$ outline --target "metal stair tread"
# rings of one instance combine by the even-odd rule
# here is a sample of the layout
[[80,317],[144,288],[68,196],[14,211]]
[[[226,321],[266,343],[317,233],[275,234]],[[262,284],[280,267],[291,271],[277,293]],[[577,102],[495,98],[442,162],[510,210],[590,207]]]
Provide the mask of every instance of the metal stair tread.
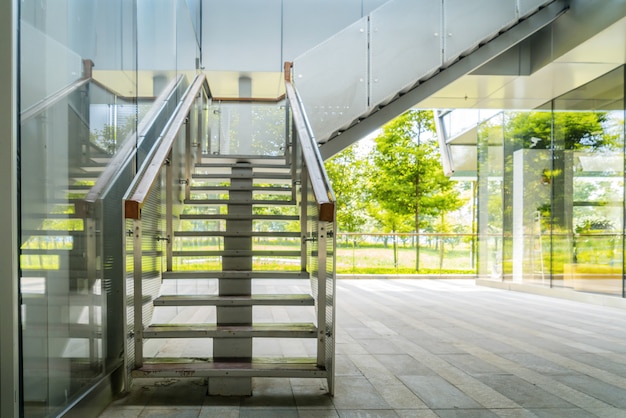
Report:
[[142,366],[132,371],[133,377],[207,377],[222,376],[243,377],[247,376],[262,377],[317,377],[322,378],[328,376],[325,368],[317,365],[316,359],[307,357],[299,358],[288,357],[282,358],[260,358],[254,357],[250,359],[207,359],[185,358],[153,358],[145,359]]
[[190,188],[191,192],[206,191],[245,191],[262,192],[283,193],[287,192],[291,193],[293,189],[289,186],[259,186],[259,185],[250,187],[248,186],[214,185],[207,186],[203,185],[191,185]]
[[173,251],[172,255],[176,257],[187,256],[215,256],[238,257],[270,256],[301,257],[301,251],[277,250],[194,250],[184,251]]
[[184,202],[187,205],[226,205],[230,204],[249,205],[294,205],[295,203],[292,199],[286,200],[275,200],[253,199],[185,199]]
[[249,296],[231,296],[209,295],[162,295],[154,300],[154,306],[254,306],[264,305],[277,306],[313,306],[314,300],[310,294],[258,294]]
[[178,216],[180,219],[197,220],[245,220],[249,219],[266,220],[299,220],[299,215],[285,215],[263,214],[242,215],[228,214],[182,214]]
[[250,325],[226,325],[204,324],[170,324],[153,324],[145,328],[143,332],[143,338],[236,338],[249,337],[272,338],[315,338],[317,334],[317,329],[313,323],[258,323]]
[[192,178],[196,179],[206,179],[239,178],[251,178],[255,179],[259,178],[266,179],[291,179],[293,175],[289,172],[280,173],[274,172],[264,172],[254,171],[251,173],[205,173],[192,173]]
[[175,231],[173,236],[180,237],[198,237],[221,236],[246,237],[287,237],[298,238],[302,235],[298,232],[280,231]]
[[238,271],[194,270],[196,271],[171,271],[162,273],[162,277],[164,280],[169,279],[202,279],[235,278],[270,279],[309,279],[309,273],[307,272],[292,270],[294,271],[271,271],[267,270],[247,271],[246,270]]

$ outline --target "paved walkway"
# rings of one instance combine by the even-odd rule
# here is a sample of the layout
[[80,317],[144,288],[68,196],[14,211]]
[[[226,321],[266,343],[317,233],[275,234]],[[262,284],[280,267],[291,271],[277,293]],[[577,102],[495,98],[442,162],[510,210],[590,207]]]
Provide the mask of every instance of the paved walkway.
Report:
[[545,297],[474,286],[473,280],[340,280],[338,284],[337,375],[336,395],[332,398],[326,395],[324,381],[295,379],[255,379],[255,396],[247,398],[218,398],[205,396],[206,387],[201,380],[183,380],[137,381],[131,394],[115,402],[100,416],[110,418],[161,417],[191,418],[206,417],[491,417],[626,417],[626,311]]

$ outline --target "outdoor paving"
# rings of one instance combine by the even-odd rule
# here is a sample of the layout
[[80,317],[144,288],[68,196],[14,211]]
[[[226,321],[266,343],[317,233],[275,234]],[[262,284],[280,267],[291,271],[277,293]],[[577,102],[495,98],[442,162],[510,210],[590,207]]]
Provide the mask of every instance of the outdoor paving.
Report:
[[[326,381],[315,379],[254,379],[254,397],[206,397],[206,383],[199,379],[136,380],[132,392],[116,401],[100,416],[106,418],[169,417],[183,418],[230,417],[301,417],[305,418],[339,417],[344,418],[385,417],[626,417],[626,310],[476,286],[473,280],[375,280],[338,280],[336,382],[335,397],[326,395]],[[294,345],[288,349],[306,351],[306,347]]]

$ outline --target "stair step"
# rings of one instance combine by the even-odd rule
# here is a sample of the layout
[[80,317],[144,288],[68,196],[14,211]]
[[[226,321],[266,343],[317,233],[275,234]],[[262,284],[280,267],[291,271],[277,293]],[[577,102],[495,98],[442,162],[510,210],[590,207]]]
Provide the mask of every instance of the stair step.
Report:
[[230,155],[226,156],[224,155],[202,154],[202,163],[226,163],[247,164],[262,164],[266,163],[270,164],[277,163],[285,164],[285,156],[261,155]]
[[192,179],[225,179],[227,180],[232,178],[243,179],[277,179],[282,180],[287,179],[291,179],[291,173],[262,172],[242,173],[236,173],[196,173],[192,174]]
[[244,215],[222,214],[181,214],[178,219],[197,220],[247,220],[251,219],[258,220],[276,220],[295,221],[299,220],[299,215],[276,215],[260,214]]
[[252,186],[254,187],[244,186],[215,185],[207,186],[198,186],[192,185],[190,188],[191,192],[208,191],[252,191],[257,193],[261,192],[265,192],[274,194],[285,193],[292,193],[292,188],[288,186]]
[[208,295],[163,295],[154,300],[154,306],[263,306],[310,306],[314,305],[314,299],[309,294],[296,294],[260,295],[248,296],[230,296]]
[[175,237],[213,237],[217,236],[230,237],[287,237],[298,238],[302,235],[298,232],[286,232],[282,231],[270,232],[262,231],[264,232],[256,231],[181,231],[173,232]]
[[225,325],[203,324],[154,324],[147,327],[143,332],[143,338],[243,338],[247,337],[268,338],[315,338],[317,335],[317,329],[313,323],[263,323],[262,324],[244,325]]
[[254,358],[249,361],[242,359],[223,359],[217,360],[209,359],[155,358],[153,359],[144,359],[143,366],[132,371],[133,377],[147,377],[156,378],[167,377],[171,378],[182,377],[216,377],[220,376],[241,377],[257,377],[322,378],[328,376],[325,368],[317,365],[315,358]]
[[191,250],[189,251],[173,251],[172,256],[179,257],[187,256],[191,257],[212,256],[235,257],[247,257],[270,256],[297,257],[301,256],[301,251],[271,250],[221,250],[223,251],[215,250]]
[[229,204],[250,205],[293,205],[296,203],[292,200],[273,200],[251,199],[185,199],[184,203],[188,205],[225,205]]
[[220,279],[222,278],[229,279],[309,279],[309,272],[295,271],[210,271],[171,271],[162,273],[162,279]]
[[250,167],[254,169],[290,169],[290,166],[283,163],[271,163],[265,162],[259,161],[261,162],[247,163],[219,162],[202,162],[195,164],[195,168],[229,168]]

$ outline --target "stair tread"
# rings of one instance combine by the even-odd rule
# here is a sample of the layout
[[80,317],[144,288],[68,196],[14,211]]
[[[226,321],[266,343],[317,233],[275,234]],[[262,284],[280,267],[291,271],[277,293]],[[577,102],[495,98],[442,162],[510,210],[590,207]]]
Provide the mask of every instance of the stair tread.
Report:
[[154,305],[161,306],[224,306],[274,305],[278,306],[293,305],[301,306],[302,305],[313,305],[314,300],[310,294],[258,294],[249,296],[231,296],[209,295],[163,295],[154,300]]
[[204,185],[191,185],[189,189],[193,192],[200,191],[243,191],[264,192],[287,192],[291,193],[293,189],[289,186],[251,186],[253,187],[246,186],[212,185],[208,186]]
[[287,172],[286,173],[266,172],[262,172],[254,171],[251,173],[194,173],[192,175],[192,179],[228,179],[233,178],[242,179],[291,179],[291,173]]
[[221,214],[182,214],[178,216],[180,219],[201,220],[244,220],[248,219],[269,220],[299,220],[299,215],[275,215],[261,214],[243,215]]
[[178,271],[162,272],[162,279],[189,279],[234,278],[243,278],[272,279],[308,279],[309,277],[308,272],[296,271],[243,271],[223,271],[206,270],[202,271]]
[[173,251],[172,255],[177,257],[186,256],[213,256],[236,257],[272,256],[297,257],[301,256],[301,251],[297,250],[243,250],[190,250],[188,251]]
[[299,237],[302,235],[298,232],[280,231],[209,231],[176,231],[173,236],[182,237],[198,237],[221,236],[239,236],[243,237],[247,236],[264,237]]
[[144,338],[229,338],[255,337],[276,338],[314,338],[317,334],[317,329],[313,323],[258,323],[250,325],[227,325],[205,324],[177,324],[169,323],[167,324],[153,324],[145,328],[143,332]]
[[226,205],[230,204],[253,205],[294,205],[295,203],[292,199],[286,200],[275,200],[253,199],[189,199],[185,199],[184,203],[188,205]]
[[201,377],[225,375],[234,376],[281,377],[326,377],[326,369],[322,366],[318,366],[316,359],[307,357],[299,358],[289,358],[284,358],[222,359],[171,358],[146,358],[142,367],[133,371],[134,377]]

